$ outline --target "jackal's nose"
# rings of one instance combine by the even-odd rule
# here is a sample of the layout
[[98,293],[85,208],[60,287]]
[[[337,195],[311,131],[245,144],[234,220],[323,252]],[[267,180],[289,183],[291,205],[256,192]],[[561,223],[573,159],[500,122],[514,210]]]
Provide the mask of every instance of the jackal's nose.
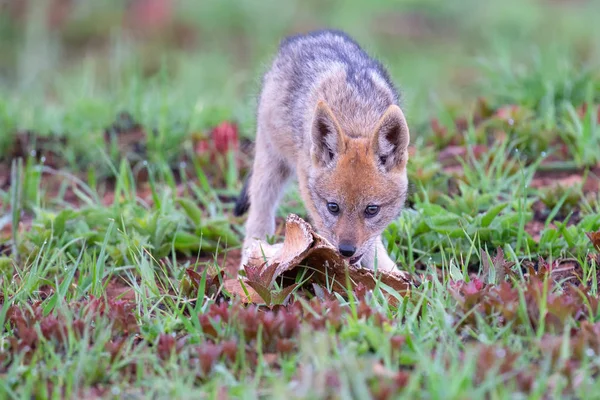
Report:
[[350,257],[354,255],[356,251],[356,247],[351,244],[343,242],[339,244],[339,251],[342,256],[346,257]]

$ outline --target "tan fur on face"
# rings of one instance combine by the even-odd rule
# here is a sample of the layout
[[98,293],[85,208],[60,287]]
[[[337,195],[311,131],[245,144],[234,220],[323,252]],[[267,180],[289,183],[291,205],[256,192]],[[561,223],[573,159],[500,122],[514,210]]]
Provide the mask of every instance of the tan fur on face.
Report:
[[390,192],[390,185],[394,186],[394,182],[388,181],[376,163],[376,157],[369,139],[353,139],[345,138],[345,150],[340,156],[335,169],[332,172],[329,180],[331,184],[337,185],[335,190],[343,193],[345,198],[355,206],[368,199],[376,200],[380,203],[387,203],[395,200]]
[[[327,223],[327,218],[316,218],[324,233],[335,243],[342,240],[351,242],[360,250],[386,227],[380,221],[390,221],[396,217],[400,209],[401,198],[406,191],[404,178],[406,172],[401,169],[396,172],[390,173],[383,172],[377,163],[377,156],[374,152],[370,139],[353,139],[345,137],[344,152],[340,154],[335,167],[327,171],[323,171],[315,180],[314,192],[322,195],[310,197],[316,203],[330,201],[338,203],[341,208],[334,225]],[[373,218],[367,218],[364,211],[368,205],[377,205],[381,207],[379,215]],[[314,210],[319,209],[319,204],[315,204]],[[324,193],[326,198],[321,198]]]

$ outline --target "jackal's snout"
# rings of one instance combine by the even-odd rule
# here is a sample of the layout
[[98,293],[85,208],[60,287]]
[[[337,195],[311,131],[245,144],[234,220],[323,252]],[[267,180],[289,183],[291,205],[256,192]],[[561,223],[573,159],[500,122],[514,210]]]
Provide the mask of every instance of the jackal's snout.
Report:
[[341,241],[339,244],[338,249],[341,255],[345,257],[352,257],[356,252],[356,246],[350,242],[348,241]]

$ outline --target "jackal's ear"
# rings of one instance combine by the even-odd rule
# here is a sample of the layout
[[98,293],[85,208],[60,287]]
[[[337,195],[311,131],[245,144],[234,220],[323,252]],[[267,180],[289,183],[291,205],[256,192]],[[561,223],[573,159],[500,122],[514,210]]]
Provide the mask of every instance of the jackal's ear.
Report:
[[388,171],[395,168],[404,167],[408,158],[408,147],[410,139],[409,129],[402,111],[397,105],[391,105],[386,111],[380,120],[376,128],[372,138],[372,144],[374,151],[379,163]]
[[330,108],[323,101],[319,101],[315,111],[312,126],[311,138],[312,142],[311,149],[311,154],[313,162],[323,166],[330,164],[339,152],[343,150],[344,143],[342,133],[338,123]]

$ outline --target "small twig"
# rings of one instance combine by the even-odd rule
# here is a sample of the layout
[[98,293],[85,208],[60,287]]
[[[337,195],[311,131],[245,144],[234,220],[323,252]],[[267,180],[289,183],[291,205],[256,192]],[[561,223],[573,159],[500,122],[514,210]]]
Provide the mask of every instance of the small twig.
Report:
[[536,169],[541,172],[581,172],[585,167],[578,166],[575,161],[558,161],[550,163],[540,164]]

